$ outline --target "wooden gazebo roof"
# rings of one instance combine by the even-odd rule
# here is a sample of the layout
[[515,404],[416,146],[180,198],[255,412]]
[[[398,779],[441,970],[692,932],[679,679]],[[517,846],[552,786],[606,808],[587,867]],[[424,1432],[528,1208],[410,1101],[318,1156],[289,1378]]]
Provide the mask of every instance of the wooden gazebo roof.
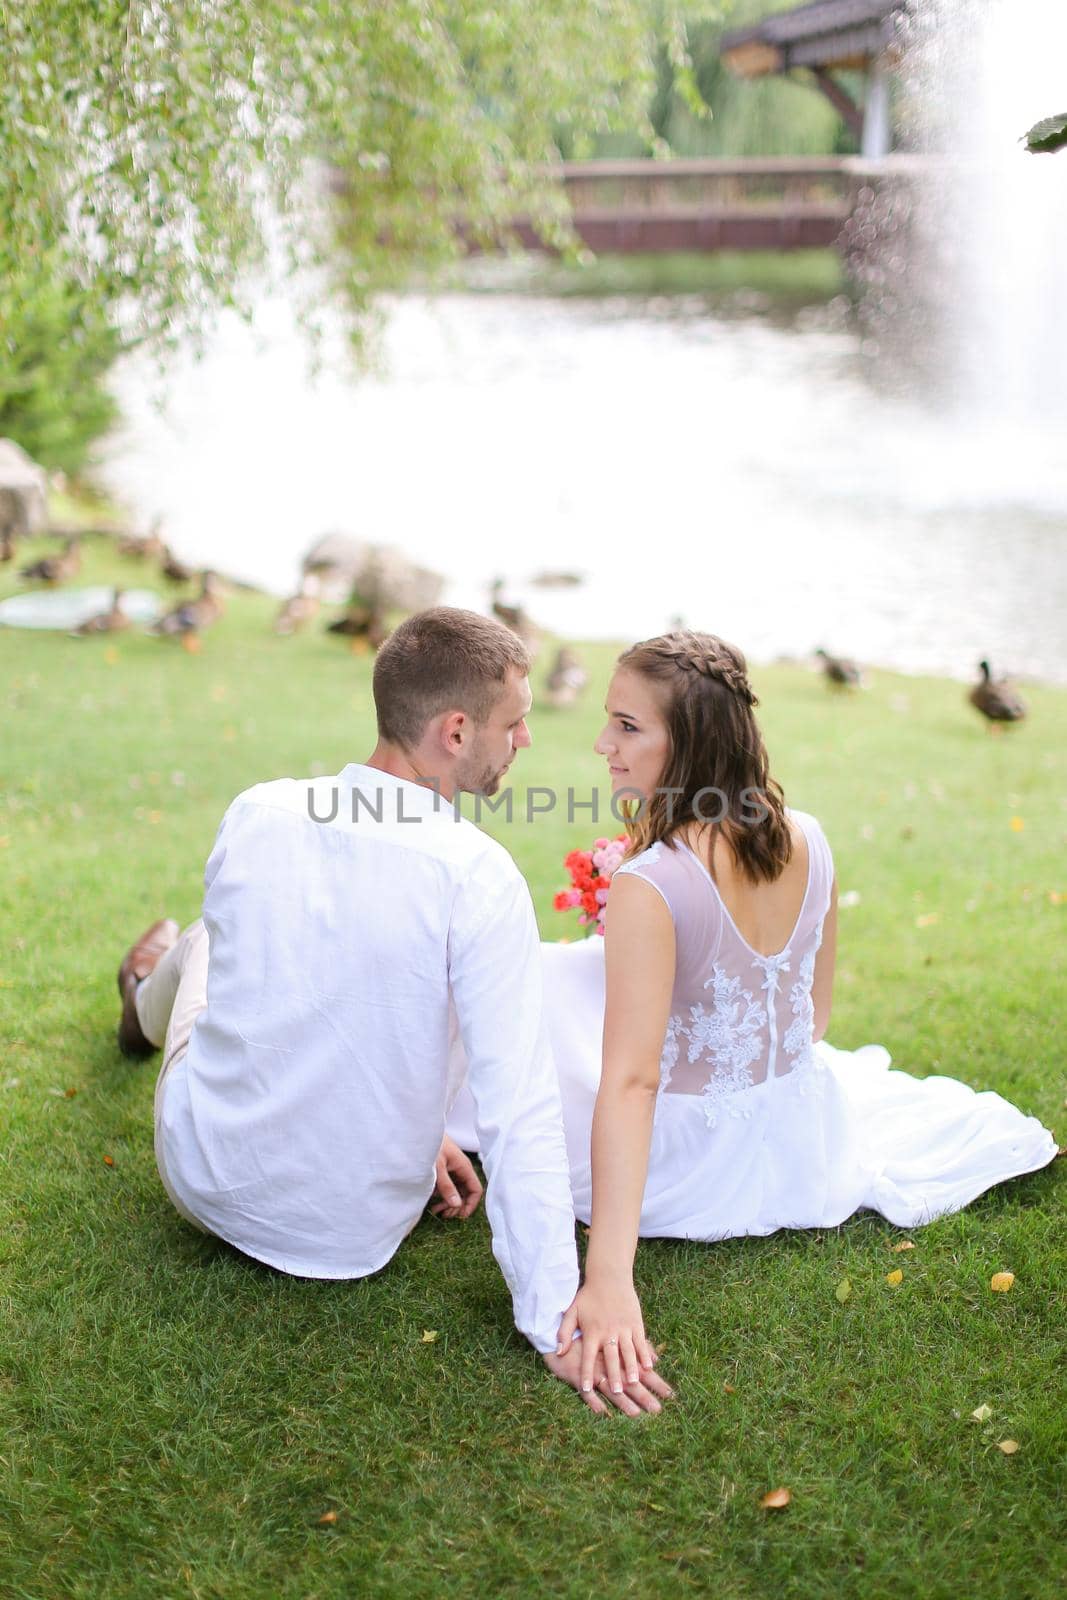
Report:
[[863,69],[884,52],[895,38],[897,17],[907,9],[908,0],[810,0],[807,4],[770,16],[753,26],[724,33],[720,49],[726,65],[740,76],[753,77],[786,72],[798,66],[824,72],[850,68]]

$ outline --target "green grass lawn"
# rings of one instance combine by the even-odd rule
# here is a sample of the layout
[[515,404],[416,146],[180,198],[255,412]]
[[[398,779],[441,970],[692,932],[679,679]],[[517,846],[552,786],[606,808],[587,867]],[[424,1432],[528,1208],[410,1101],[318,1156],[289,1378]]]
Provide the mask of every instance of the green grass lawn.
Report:
[[[0,631],[0,1104],[3,1193],[0,1215],[0,1592],[9,1597],[275,1597],[598,1596],[834,1597],[1049,1597],[1062,1590],[1064,1162],[987,1194],[966,1212],[915,1232],[912,1253],[890,1254],[901,1235],[870,1213],[832,1230],[705,1246],[650,1241],[638,1252],[637,1283],[679,1400],[656,1421],[595,1420],[516,1335],[481,1213],[465,1226],[427,1218],[377,1277],[347,1284],[291,1281],[192,1231],[168,1205],[151,1149],[154,1065],[133,1066],[117,1053],[115,968],[130,939],[158,914],[196,915],[203,867],[225,805],[254,780],[338,769],[371,748],[370,663],[330,637],[273,638],[268,599],[242,594],[196,656],[134,632],[110,641]],[[876,673],[870,692],[839,699],[808,671],[785,665],[756,671],[764,729],[790,802],[821,816],[835,849],[840,887],[861,897],[843,916],[832,1043],[885,1042],[899,1066],[999,1090],[1064,1136],[1067,693],[1033,687],[1028,725],[992,739],[955,684]],[[603,775],[591,751],[611,650],[587,648],[595,684],[575,714],[536,712],[519,782],[589,790]],[[528,876],[546,935],[577,931],[550,909],[566,850],[600,830],[559,816],[495,827]],[[145,577],[94,540],[86,578]],[[759,1497],[780,1484],[793,1490],[788,1510],[761,1511]],[[1010,1294],[990,1293],[992,1272],[1016,1273]],[[10,568],[0,570],[0,597],[16,587]]]

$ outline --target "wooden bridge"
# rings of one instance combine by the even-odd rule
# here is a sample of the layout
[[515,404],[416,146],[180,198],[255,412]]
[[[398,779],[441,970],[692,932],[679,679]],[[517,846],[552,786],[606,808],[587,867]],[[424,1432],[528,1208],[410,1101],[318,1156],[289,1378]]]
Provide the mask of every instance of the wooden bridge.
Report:
[[[872,163],[856,158],[781,158],[599,161],[565,164],[553,170],[569,200],[573,227],[583,243],[596,254],[784,250],[834,247],[864,188],[877,182],[894,160]],[[530,250],[549,250],[526,218],[516,218],[512,225],[515,235]]]

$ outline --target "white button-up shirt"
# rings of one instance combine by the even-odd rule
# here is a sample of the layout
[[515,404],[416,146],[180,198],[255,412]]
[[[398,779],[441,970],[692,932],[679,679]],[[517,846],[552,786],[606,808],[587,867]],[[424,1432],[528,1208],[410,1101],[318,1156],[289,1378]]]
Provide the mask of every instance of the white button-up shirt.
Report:
[[292,1274],[320,1278],[357,1278],[382,1268],[417,1221],[434,1187],[434,1166],[465,1055],[483,1165],[494,1253],[512,1293],[516,1325],[542,1353],[555,1348],[559,1321],[578,1285],[573,1215],[558,1086],[543,1016],[538,932],[527,886],[507,851],[427,788],[354,763],[334,777],[266,782],[237,797],[223,819],[205,874],[204,918],[209,937],[208,997],[186,1050],[165,1081],[160,1122],[161,1163],[177,1200],[204,1226],[250,1255]]

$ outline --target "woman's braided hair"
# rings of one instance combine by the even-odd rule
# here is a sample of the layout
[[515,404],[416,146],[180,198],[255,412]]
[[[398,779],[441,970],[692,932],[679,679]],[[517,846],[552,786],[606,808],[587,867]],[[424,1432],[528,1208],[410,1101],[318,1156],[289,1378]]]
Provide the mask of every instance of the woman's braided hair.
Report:
[[655,651],[665,663],[673,663],[686,671],[719,683],[740,698],[750,709],[759,703],[749,683],[745,659],[737,648],[714,636],[689,631],[674,633],[632,648]]
[[759,702],[749,683],[746,661],[740,649],[713,635],[682,630],[638,643],[619,656],[617,666],[649,678],[663,707],[670,743],[668,758],[656,792],[626,821],[633,853],[661,840],[671,845],[677,831],[696,820],[723,833],[742,871],[752,882],[775,881],[791,858],[793,848],[781,786],[770,777],[767,752],[753,712]]

